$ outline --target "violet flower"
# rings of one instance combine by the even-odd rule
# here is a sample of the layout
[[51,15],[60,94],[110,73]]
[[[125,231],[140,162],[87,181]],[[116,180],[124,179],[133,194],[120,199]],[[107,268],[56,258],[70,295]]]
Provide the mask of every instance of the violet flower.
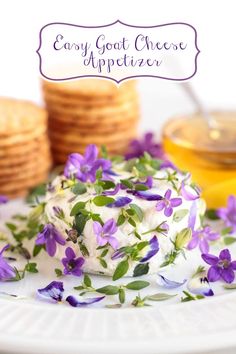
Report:
[[141,184],[148,187],[150,190],[153,186],[153,178],[152,176],[148,176],[144,182],[142,182],[138,181],[133,184]]
[[236,261],[231,261],[231,255],[228,249],[225,249],[220,252],[219,257],[209,254],[202,254],[202,259],[208,264],[212,266],[208,269],[207,277],[210,282],[214,282],[220,279],[221,278],[227,283],[232,283],[235,278],[235,276],[234,272],[236,269]]
[[132,194],[140,198],[141,199],[143,199],[149,201],[153,201],[162,200],[162,196],[157,194],[152,193],[150,190],[144,191],[127,190],[127,193]]
[[213,296],[214,294],[213,290],[210,287],[207,277],[200,275],[201,276],[196,276],[190,279],[187,284],[187,287],[190,292],[197,295],[209,296]]
[[71,247],[67,247],[65,251],[65,253],[66,257],[61,259],[61,261],[64,266],[64,271],[63,271],[65,275],[71,274],[75,276],[81,276],[82,274],[82,272],[81,268],[85,262],[84,258],[82,257],[80,257],[76,258],[76,255],[74,251]]
[[144,257],[139,260],[140,263],[144,263],[146,262],[154,256],[156,255],[159,250],[159,244],[158,240],[156,236],[153,236],[151,240],[149,242],[149,248],[150,248],[149,250]]
[[55,227],[54,225],[50,224],[46,224],[43,229],[37,236],[36,242],[35,240],[36,245],[41,245],[45,244],[47,253],[52,257],[56,254],[57,243],[61,245],[65,245],[65,240],[61,234]]
[[3,195],[0,195],[0,204],[6,204],[8,201],[8,197]]
[[101,194],[109,196],[114,195],[115,195],[119,192],[120,188],[121,188],[120,183],[118,183],[113,190],[109,190],[103,191],[103,193]]
[[101,159],[97,159],[98,153],[98,148],[92,144],[87,146],[84,156],[78,153],[73,153],[69,155],[64,171],[64,175],[68,178],[70,178],[74,176],[81,181],[85,182],[89,181],[93,183],[96,181],[96,173],[99,168],[101,168],[103,172],[109,171],[111,167],[111,163],[109,160]]
[[118,229],[115,221],[113,220],[115,219],[109,219],[108,222],[107,220],[103,226],[98,222],[96,221],[93,222],[93,229],[97,239],[97,244],[100,246],[106,246],[104,245],[109,244],[113,247],[112,248],[116,250],[118,247],[118,243],[117,239],[113,236],[117,231]]
[[125,248],[127,247],[122,247],[118,249],[112,254],[111,259],[114,260],[121,258],[122,258],[126,255]]
[[217,211],[217,216],[224,221],[227,227],[231,227],[232,228],[232,232],[236,231],[236,196],[232,195],[231,195],[228,197],[227,206],[226,208],[219,208]]
[[141,157],[144,153],[145,152],[149,153],[151,156],[157,158],[162,159],[164,158],[164,154],[163,149],[161,145],[154,142],[154,137],[153,133],[149,132],[144,135],[143,139],[138,140],[136,139],[131,141],[128,151],[128,152],[125,156],[126,159],[129,159],[137,157]]
[[173,212],[173,208],[180,206],[182,203],[182,199],[180,198],[171,198],[172,191],[169,189],[168,189],[165,194],[163,198],[156,204],[156,210],[158,211],[162,211],[164,208],[164,214],[166,217],[170,217],[171,216]]
[[10,247],[8,244],[4,246],[0,252],[0,279],[1,281],[10,279],[15,277],[16,274],[14,268],[10,266],[4,258],[3,256],[3,252]]
[[157,285],[161,286],[168,289],[172,289],[180,287],[186,283],[187,279],[185,279],[181,282],[179,282],[168,279],[162,275],[160,274],[158,274]]
[[203,253],[208,253],[209,251],[209,241],[214,241],[220,238],[220,234],[216,232],[212,231],[211,227],[209,226],[207,226],[202,229],[198,230],[192,232],[192,238],[188,244],[187,247],[190,251],[198,246],[199,246],[200,251]]
[[105,298],[105,296],[101,296],[93,298],[89,298],[81,300],[77,300],[79,299],[75,297],[71,295],[67,297],[66,300],[71,306],[76,307],[82,307],[93,304],[99,302]]
[[61,283],[63,282],[53,281],[44,288],[40,289],[37,290],[39,295],[48,300],[53,300],[53,302],[61,302],[63,297],[64,290],[63,283]]
[[107,207],[112,208],[120,208],[125,206],[132,202],[132,199],[128,197],[118,197],[115,201],[109,204],[107,204]]
[[200,190],[193,189],[191,186],[185,184],[184,181],[181,184],[181,193],[184,199],[188,201],[192,201],[198,199],[199,199],[200,195]]

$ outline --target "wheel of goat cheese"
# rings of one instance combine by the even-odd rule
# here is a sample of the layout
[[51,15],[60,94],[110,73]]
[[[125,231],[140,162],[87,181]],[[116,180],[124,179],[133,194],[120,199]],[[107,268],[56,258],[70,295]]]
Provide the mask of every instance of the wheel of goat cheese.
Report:
[[[89,145],[84,156],[77,154],[70,154],[63,175],[56,177],[48,187],[43,218],[45,224],[50,225],[66,242],[57,242],[54,256],[61,260],[65,256],[67,247],[73,248],[76,257],[83,258],[83,272],[113,276],[113,281],[124,276],[136,276],[155,273],[161,268],[174,262],[184,260],[183,252],[187,252],[186,247],[191,238],[192,231],[200,227],[200,216],[205,212],[205,203],[200,199],[198,188],[192,183],[190,175],[179,171],[171,167],[162,167],[160,161],[152,159],[147,155],[141,158],[120,162],[113,162],[103,159],[98,159],[96,147]],[[73,270],[73,258],[70,265]]]

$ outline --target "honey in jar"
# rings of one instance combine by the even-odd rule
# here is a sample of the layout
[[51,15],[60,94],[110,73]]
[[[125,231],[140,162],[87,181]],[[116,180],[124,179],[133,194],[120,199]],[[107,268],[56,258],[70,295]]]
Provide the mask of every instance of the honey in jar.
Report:
[[[214,126],[210,127],[208,123],[200,114],[196,114],[177,117],[168,121],[164,127],[163,132],[163,140],[164,148],[169,158],[178,168],[191,172],[194,180],[202,187],[203,191],[211,188],[216,185],[227,186],[227,182],[231,187],[235,185],[235,195],[236,193],[236,112],[212,112],[210,113]],[[227,191],[229,196],[230,191]]]

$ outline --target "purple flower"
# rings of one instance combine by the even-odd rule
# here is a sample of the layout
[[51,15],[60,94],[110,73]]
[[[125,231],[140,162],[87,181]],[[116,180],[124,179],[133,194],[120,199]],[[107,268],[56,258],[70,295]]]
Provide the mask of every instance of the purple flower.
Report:
[[38,289],[38,293],[41,294],[39,295],[46,299],[53,300],[54,302],[58,302],[62,301],[64,289],[63,284],[62,282],[52,281],[52,282],[45,287],[46,288]]
[[107,204],[107,207],[113,208],[116,207],[114,208],[119,208],[123,207],[128,204],[132,202],[132,199],[128,197],[118,197],[115,201],[109,204]]
[[47,253],[52,257],[56,254],[57,243],[61,245],[65,245],[65,241],[63,237],[55,227],[51,224],[46,224],[41,232],[37,235],[36,244],[37,245],[41,245],[45,244]]
[[56,217],[60,219],[63,219],[65,216],[64,212],[62,208],[58,206],[53,206],[53,211]]
[[102,300],[106,297],[104,296],[103,296],[92,298],[83,299],[82,301],[80,300],[79,300],[73,296],[72,297],[71,295],[67,297],[66,300],[71,306],[76,307],[81,307],[86,306],[92,304],[93,304]]
[[121,247],[121,248],[117,250],[112,254],[111,259],[113,260],[117,259],[122,258],[126,255],[125,248],[126,247]]
[[200,195],[200,191],[192,188],[191,186],[187,185],[185,185],[184,180],[181,184],[181,193],[184,199],[188,201],[192,201],[198,199],[199,199]]
[[209,251],[209,246],[208,241],[213,241],[217,240],[220,236],[220,234],[216,232],[212,231],[212,229],[208,226],[207,226],[202,229],[194,231],[193,231],[192,235],[192,239],[190,241],[187,246],[188,249],[191,250],[199,246],[200,251],[203,253],[208,253]]
[[6,261],[3,256],[3,252],[10,247],[8,246],[10,245],[5,245],[0,252],[0,279],[1,281],[10,279],[15,277],[16,274],[14,268],[9,265]]
[[144,263],[148,261],[151,258],[156,255],[159,250],[159,244],[158,240],[156,236],[153,236],[151,240],[149,242],[149,248],[150,248],[146,255],[140,260],[139,261],[140,263]]
[[142,156],[145,152],[149,153],[152,157],[163,159],[164,157],[164,153],[161,144],[158,144],[153,141],[154,137],[153,133],[149,132],[144,135],[143,139],[138,140],[136,139],[132,141],[131,141],[128,152],[125,156],[127,160],[128,159],[129,159]]
[[235,276],[234,272],[236,269],[236,261],[231,261],[231,257],[230,253],[228,249],[225,249],[220,252],[219,257],[209,254],[202,254],[202,257],[205,262],[211,266],[208,271],[207,276],[207,277],[210,282],[214,282],[220,279],[221,278],[227,283],[232,283],[235,278]]
[[214,294],[213,290],[210,287],[207,277],[203,276],[200,273],[200,276],[196,276],[192,278],[188,281],[187,287],[190,292],[194,294],[206,296],[213,296]]
[[65,253],[66,257],[61,260],[61,261],[64,266],[64,274],[66,275],[71,274],[75,276],[80,276],[82,275],[82,271],[81,268],[85,262],[84,258],[80,257],[76,258],[76,255],[74,251],[71,247],[67,247],[65,251]]
[[182,204],[182,199],[180,198],[171,198],[172,191],[169,189],[165,192],[164,198],[161,199],[156,205],[156,210],[158,211],[162,211],[164,208],[164,214],[166,217],[170,217],[171,216],[173,212],[173,208],[174,208]]
[[4,204],[8,202],[8,197],[3,195],[0,195],[0,204]]
[[107,190],[102,193],[104,195],[115,195],[119,192],[120,188],[120,183],[118,183],[113,190]]
[[96,236],[98,245],[101,246],[105,246],[107,243],[111,245],[113,249],[117,249],[118,247],[118,243],[117,239],[113,236],[117,231],[117,229],[118,229],[114,220],[115,219],[109,219],[108,222],[107,220],[103,226],[99,223],[100,222],[94,221],[93,225],[93,229]]
[[141,199],[147,200],[150,201],[155,201],[160,200],[162,199],[162,195],[161,197],[160,195],[151,193],[148,189],[148,191],[139,191],[131,190],[127,190],[127,194],[128,193],[132,194],[140,198]]
[[184,279],[182,282],[178,282],[167,279],[167,278],[160,274],[158,274],[158,278],[157,283],[158,285],[166,288],[171,289],[177,288],[185,284],[187,280],[188,279]]
[[98,153],[98,148],[92,144],[87,146],[84,156],[77,153],[73,153],[69,155],[64,171],[64,175],[68,178],[74,176],[78,179],[83,182],[91,181],[93,183],[96,179],[96,173],[99,168],[104,172],[108,171],[111,167],[111,163],[109,160],[101,159],[97,159]]
[[228,198],[227,207],[225,208],[219,208],[217,211],[217,213],[218,217],[222,219],[228,227],[232,227],[232,232],[235,231],[236,231],[236,196],[232,195],[231,194]]
[[148,176],[145,182],[142,182],[138,181],[134,183],[137,184],[141,184],[148,187],[150,190],[153,186],[153,178],[152,176]]

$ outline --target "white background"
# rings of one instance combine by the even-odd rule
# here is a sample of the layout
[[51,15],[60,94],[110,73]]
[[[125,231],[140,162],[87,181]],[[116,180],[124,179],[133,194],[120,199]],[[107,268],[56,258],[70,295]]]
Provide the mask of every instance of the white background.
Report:
[[[38,34],[41,27],[47,23],[56,21],[67,22],[84,25],[102,25],[119,19],[127,23],[135,25],[155,25],[175,21],[181,21],[190,23],[198,30],[198,45],[201,51],[198,57],[198,72],[190,81],[207,107],[232,109],[236,109],[236,69],[236,46],[235,42],[236,30],[236,4],[234,0],[219,1],[215,0],[178,0],[112,1],[65,0],[61,1],[17,0],[0,0],[0,95],[29,99],[42,104],[38,66],[39,62],[36,52],[38,45]],[[194,107],[182,90],[180,84],[163,80],[146,78],[140,80],[140,88],[142,108],[142,130],[155,129],[158,133],[164,120],[173,115],[185,113],[194,110]]]

